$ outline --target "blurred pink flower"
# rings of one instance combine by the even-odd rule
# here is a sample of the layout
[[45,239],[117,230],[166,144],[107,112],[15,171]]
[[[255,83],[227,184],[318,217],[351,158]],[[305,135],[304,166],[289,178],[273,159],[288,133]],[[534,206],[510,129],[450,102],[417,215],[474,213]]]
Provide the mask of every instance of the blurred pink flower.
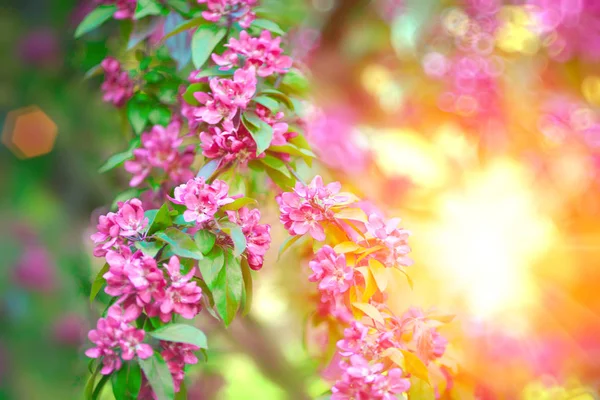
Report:
[[105,74],[105,78],[101,88],[104,93],[103,98],[105,102],[109,102],[113,104],[117,107],[121,107],[125,105],[128,100],[133,96],[133,92],[134,84],[127,71],[122,70],[119,61],[111,57],[106,57],[101,64]]
[[14,277],[15,283],[23,288],[37,292],[48,293],[56,289],[57,285],[56,278],[56,267],[49,252],[45,248],[35,244],[27,244],[24,248],[23,254],[15,266],[14,273]]
[[208,9],[208,10],[202,12],[202,16],[208,21],[215,22],[220,22],[224,17],[227,23],[238,22],[241,27],[247,29],[249,27],[256,17],[255,13],[252,11],[252,7],[258,4],[258,0],[197,0],[199,4],[206,4]]

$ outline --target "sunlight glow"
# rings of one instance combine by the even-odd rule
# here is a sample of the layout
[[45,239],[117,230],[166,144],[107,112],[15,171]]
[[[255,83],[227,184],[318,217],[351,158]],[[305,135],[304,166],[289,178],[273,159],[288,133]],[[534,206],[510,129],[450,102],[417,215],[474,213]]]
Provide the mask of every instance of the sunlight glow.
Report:
[[430,262],[439,272],[455,285],[455,291],[463,297],[475,315],[485,318],[512,312],[536,299],[530,268],[534,262],[549,248],[554,236],[553,225],[538,210],[536,196],[531,190],[531,185],[522,169],[510,161],[499,161],[482,171],[468,174],[464,188],[451,191],[440,198],[437,209],[440,218],[427,233],[429,246],[433,251],[429,252]]

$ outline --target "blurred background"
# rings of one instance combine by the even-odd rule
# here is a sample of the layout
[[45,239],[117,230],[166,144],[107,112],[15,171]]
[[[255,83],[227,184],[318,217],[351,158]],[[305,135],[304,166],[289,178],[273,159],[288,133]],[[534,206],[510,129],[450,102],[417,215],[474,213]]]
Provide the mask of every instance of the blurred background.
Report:
[[[278,24],[290,29],[286,46],[313,83],[305,117],[307,134],[323,163],[312,171],[344,185],[391,215],[403,217],[403,225],[412,231],[414,289],[399,285],[387,301],[400,313],[409,306],[434,307],[458,316],[444,333],[452,340],[448,350],[457,363],[451,399],[597,399],[600,386],[600,149],[600,0],[372,0],[272,0],[261,2],[274,10]],[[0,399],[79,399],[86,379],[85,334],[102,310],[87,301],[91,281],[101,266],[91,255],[89,236],[97,218],[128,185],[122,170],[102,175],[96,171],[106,158],[127,146],[120,132],[120,113],[100,101],[99,80],[83,80],[84,73],[110,53],[106,41],[113,27],[109,25],[76,42],[72,37],[76,26],[95,4],[91,1],[59,0],[9,0],[0,6],[0,118],[3,128],[0,150]],[[273,207],[268,218],[274,227],[272,251],[256,281],[254,311],[226,332],[208,321],[198,321],[212,341],[208,363],[196,366],[188,383],[189,399],[285,399],[300,391],[313,398],[328,390],[319,375],[318,332],[311,331],[305,321],[315,305],[306,301],[313,289],[307,282],[306,261],[293,252],[276,263],[277,249],[285,237]]]

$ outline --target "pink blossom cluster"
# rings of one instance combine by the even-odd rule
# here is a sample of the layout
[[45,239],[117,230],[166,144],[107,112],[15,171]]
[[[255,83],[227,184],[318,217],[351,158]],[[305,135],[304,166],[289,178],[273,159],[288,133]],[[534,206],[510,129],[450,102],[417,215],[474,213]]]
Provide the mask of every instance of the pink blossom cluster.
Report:
[[270,230],[270,225],[259,223],[261,215],[258,209],[251,210],[246,207],[243,207],[237,211],[226,211],[227,215],[230,221],[239,225],[246,239],[246,253],[249,266],[254,270],[258,270],[262,268],[265,255],[270,246],[271,241]]
[[535,29],[548,40],[543,41],[547,46],[549,55],[557,61],[565,62],[575,57],[580,57],[586,60],[593,61],[600,61],[600,32],[597,28],[600,23],[600,3],[595,0],[572,1],[568,0],[528,0],[526,4],[535,22]]
[[558,142],[565,142],[569,140],[581,140],[588,145],[595,148],[600,147],[600,115],[588,105],[580,101],[564,96],[558,96],[548,100],[542,107],[541,114],[538,120],[538,129],[546,136],[553,141]]
[[154,168],[158,168],[164,172],[165,179],[177,184],[193,178],[193,174],[190,167],[194,160],[195,155],[194,146],[188,146],[182,151],[179,149],[183,140],[180,136],[181,122],[174,120],[166,127],[159,125],[154,125],[149,132],[145,132],[141,134],[141,143],[142,147],[133,151],[134,159],[126,161],[124,165],[126,171],[133,175],[129,185],[133,187],[140,185],[151,173]]
[[291,235],[301,235],[308,233],[316,240],[321,241],[325,240],[325,233],[323,225],[325,222],[333,220],[334,214],[331,207],[347,200],[346,196],[338,194],[341,188],[341,184],[338,181],[324,186],[321,176],[316,176],[308,186],[298,182],[292,192],[285,192],[279,195],[276,199],[280,208],[280,221]]
[[101,257],[107,254],[108,251],[112,249],[119,251],[132,241],[141,239],[148,224],[148,219],[144,215],[144,210],[142,206],[142,202],[136,198],[123,202],[118,202],[118,210],[116,213],[110,212],[108,214],[100,216],[97,228],[98,232],[91,236],[92,241],[97,244],[93,252],[96,257]]
[[105,5],[116,5],[117,9],[113,16],[116,19],[133,19],[137,5],[137,0],[99,0],[98,3]]
[[208,184],[203,177],[190,179],[187,183],[177,186],[174,191],[174,197],[170,199],[173,203],[183,205],[186,207],[183,217],[186,222],[194,222],[201,224],[213,220],[215,215],[220,207],[233,202],[234,198],[228,196],[229,187],[226,182],[216,179],[212,184]]
[[231,121],[224,121],[221,127],[215,126],[211,126],[206,130],[200,133],[201,146],[203,150],[203,155],[208,158],[222,158],[224,162],[228,163],[236,160],[241,165],[246,165],[248,161],[257,158],[256,153],[256,143],[244,125],[242,124],[236,129]]
[[224,21],[227,25],[237,21],[241,27],[248,29],[257,16],[251,9],[258,4],[258,0],[198,0],[198,4],[207,4],[207,10],[201,13],[202,15],[207,21],[216,22]]
[[106,102],[112,103],[117,107],[122,107],[133,95],[134,84],[127,71],[122,70],[119,61],[111,57],[107,57],[102,61],[101,66],[105,74],[105,79],[101,86],[102,91],[104,92],[103,99]]
[[496,79],[503,71],[503,60],[495,56],[482,56],[474,54],[461,55],[451,60],[438,53],[430,53],[423,59],[423,66],[426,73],[430,76],[444,80],[448,86],[447,90],[438,97],[438,107],[444,111],[455,113],[464,116],[476,116],[496,119],[500,119],[501,106],[500,88]]
[[151,357],[153,353],[152,347],[148,344],[143,343],[145,335],[144,330],[135,328],[131,323],[139,316],[139,312],[135,307],[131,307],[124,309],[119,304],[115,304],[108,309],[107,316],[98,320],[96,329],[91,330],[88,335],[89,340],[96,346],[88,350],[84,353],[91,358],[102,358],[103,367],[100,372],[105,375],[107,375],[121,368],[123,360],[128,361],[137,356],[141,359],[145,359]]
[[245,109],[255,93],[257,82],[254,68],[236,70],[232,79],[220,78],[211,78],[209,82],[211,93],[199,92],[193,93],[196,100],[204,106],[196,108],[194,115],[197,119],[212,125],[217,124],[223,120],[232,120],[240,108]]
[[162,348],[161,355],[165,361],[172,376],[174,385],[175,392],[179,392],[185,376],[184,368],[187,365],[197,364],[198,359],[194,352],[200,349],[200,348],[194,345],[184,343],[161,341],[160,344]]
[[[261,77],[266,77],[275,73],[285,73],[292,66],[292,59],[288,56],[283,55],[283,51],[280,46],[281,37],[271,38],[271,32],[267,30],[263,30],[259,37],[252,37],[245,31],[241,31],[239,39],[232,37],[227,45],[228,49],[221,55],[213,54],[212,58],[215,63],[221,67],[220,70],[228,70],[234,67],[242,66],[245,68],[255,66],[257,75]],[[240,65],[243,61],[245,65]]]
[[396,395],[407,391],[410,387],[410,381],[404,377],[401,369],[397,368],[393,368],[383,373],[384,365],[381,363],[370,363],[365,359],[357,354],[350,357],[348,362],[343,361],[339,364],[343,371],[342,377],[336,383],[332,388],[331,400],[368,400],[373,399],[390,400],[394,400],[398,398]]
[[140,314],[143,309],[151,317],[157,316],[164,322],[169,322],[175,313],[187,319],[192,319],[200,312],[202,291],[192,279],[195,272],[195,267],[182,276],[180,260],[174,255],[165,266],[167,273],[167,280],[162,270],[158,268],[155,258],[143,255],[140,251],[133,253],[126,247],[121,253],[110,251],[105,258],[110,268],[103,276],[106,280],[105,292],[110,295],[120,297],[120,301],[137,308]]
[[348,173],[358,173],[364,171],[367,167],[369,157],[367,147],[362,145],[363,139],[355,127],[354,115],[353,111],[347,108],[327,109],[309,108],[309,111],[303,121],[306,129],[307,138],[321,161],[330,167]]
[[399,228],[400,219],[396,218],[385,221],[379,213],[373,213],[369,215],[367,224],[365,224],[367,231],[383,248],[383,250],[372,253],[372,256],[376,257],[386,266],[411,266],[414,262],[406,255],[412,250],[408,244],[408,239],[411,233],[404,229]]
[[337,254],[330,246],[326,245],[317,251],[313,260],[309,262],[309,266],[313,272],[309,277],[309,281],[314,282],[318,282],[318,288],[320,296],[320,302],[318,306],[318,312],[322,315],[332,316],[345,323],[349,323],[353,318],[343,296],[355,283],[354,278],[355,278],[354,269],[346,264],[346,259],[344,254]]

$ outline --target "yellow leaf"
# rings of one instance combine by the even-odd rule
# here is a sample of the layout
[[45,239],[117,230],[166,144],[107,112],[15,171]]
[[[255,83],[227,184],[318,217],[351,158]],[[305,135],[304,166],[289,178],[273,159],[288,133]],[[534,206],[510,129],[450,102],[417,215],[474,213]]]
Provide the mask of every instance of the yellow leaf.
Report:
[[343,219],[356,220],[365,223],[369,220],[368,219],[366,213],[362,209],[356,208],[345,208],[335,214],[336,219]]
[[377,291],[377,287],[375,281],[371,272],[367,267],[360,267],[356,268],[363,276],[365,282],[365,286],[364,291],[362,297],[362,301],[365,302],[369,300]]
[[432,315],[427,315],[427,319],[432,320],[438,321],[446,324],[452,322],[452,321],[455,317],[455,315],[451,314],[430,314]]
[[405,360],[405,371],[415,376],[428,383],[429,381],[429,375],[427,367],[419,357],[413,353],[409,351],[405,350],[401,350]]
[[430,384],[425,381],[414,376],[410,378],[411,386],[409,390],[408,395],[409,400],[435,400],[435,394],[434,390]]
[[374,278],[378,288],[382,293],[387,288],[389,277],[388,269],[379,261],[374,259],[369,259],[369,268]]
[[385,350],[382,354],[383,357],[387,357],[388,358],[394,363],[402,369],[404,370],[405,368],[404,356],[400,350],[392,347]]
[[334,247],[334,251],[339,254],[343,254],[347,253],[354,252],[362,248],[362,247],[355,243],[351,241],[347,241],[340,243]]
[[366,303],[360,303],[356,302],[351,304],[353,305],[353,306],[361,311],[366,315],[375,321],[383,324],[384,323],[384,319],[380,312],[373,305]]
[[378,246],[375,246],[365,249],[361,252],[359,252],[360,256],[357,260],[357,262],[359,262],[367,256],[379,250],[383,249],[383,246]]

